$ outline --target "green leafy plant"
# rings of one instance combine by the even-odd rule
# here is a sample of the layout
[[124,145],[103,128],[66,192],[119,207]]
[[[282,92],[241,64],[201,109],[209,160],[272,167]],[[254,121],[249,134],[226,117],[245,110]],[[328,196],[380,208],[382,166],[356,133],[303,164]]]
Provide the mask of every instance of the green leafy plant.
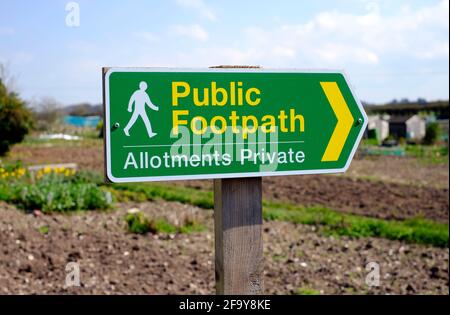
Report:
[[8,90],[0,77],[0,152],[0,156],[5,155],[13,144],[21,142],[31,129],[33,125],[32,113],[28,110],[24,101],[19,98],[18,94],[15,93]]
[[44,235],[48,234],[49,230],[49,227],[47,226],[42,226],[38,228],[39,233],[43,234]]
[[439,146],[441,145],[407,145],[405,149],[408,156],[411,156],[417,158],[422,162],[426,164],[443,164],[448,163],[448,145]]
[[172,224],[164,218],[156,218],[150,219],[141,212],[137,212],[135,213],[130,213],[125,216],[125,220],[127,227],[128,232],[137,234],[156,233],[168,234],[181,233],[186,233],[199,232],[204,230],[206,228],[204,226],[195,220],[191,219],[186,220],[181,226],[176,226]]
[[197,220],[194,218],[186,218],[184,221],[183,225],[180,227],[179,228],[179,232],[181,233],[185,233],[200,232],[205,230],[207,228]]
[[170,234],[177,233],[178,231],[177,227],[170,223],[164,218],[156,218],[158,219],[150,220],[149,223],[150,227],[150,231],[153,233],[159,233]]
[[102,134],[104,133],[103,130],[104,124],[103,120],[100,120],[96,127],[96,131],[98,132],[98,138],[103,138],[104,135]]
[[141,234],[145,234],[150,232],[153,233],[176,233],[177,229],[174,225],[170,224],[166,219],[162,218],[155,219],[151,220],[147,217],[141,212],[135,213],[130,213],[125,216],[125,221],[127,224],[127,228],[130,233]]
[[318,290],[307,288],[298,288],[295,293],[297,295],[320,295],[320,292]]
[[427,125],[426,130],[425,136],[423,140],[423,143],[427,145],[431,145],[436,143],[439,139],[439,137],[441,133],[440,127],[438,123],[431,123]]
[[150,232],[150,223],[147,217],[144,216],[143,213],[139,212],[137,213],[130,213],[125,216],[125,221],[127,224],[127,228],[130,233],[139,234],[144,234]]
[[61,212],[82,210],[103,209],[107,209],[111,207],[113,203],[112,195],[107,189],[100,187],[93,183],[73,181],[73,177],[51,172],[43,175],[37,179],[32,175],[28,175],[16,180],[0,180],[0,199],[14,204],[21,208],[28,210],[40,209],[43,212]]

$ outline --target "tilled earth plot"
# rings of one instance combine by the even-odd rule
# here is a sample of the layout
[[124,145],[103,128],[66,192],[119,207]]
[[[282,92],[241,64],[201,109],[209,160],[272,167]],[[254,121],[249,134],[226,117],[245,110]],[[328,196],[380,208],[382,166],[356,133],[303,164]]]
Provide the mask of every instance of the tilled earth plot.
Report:
[[[100,212],[89,212],[71,215],[37,215],[29,214],[0,202],[0,289],[2,294],[56,293],[79,294],[197,294],[214,293],[213,234],[212,212],[173,202],[158,201],[139,204],[121,204],[116,211]],[[449,250],[372,238],[357,239],[325,237],[313,227],[281,222],[264,222],[264,272],[265,292],[271,294],[289,294],[310,292],[325,294],[378,294],[382,293],[415,294],[449,294],[448,273]],[[158,234],[134,235],[126,232],[123,219],[128,209],[138,206],[148,217],[164,217],[174,225],[185,217],[196,218],[207,227],[206,231],[187,234]],[[67,262],[77,262],[80,267],[81,287],[65,287],[66,267]],[[368,272],[364,269],[370,261],[380,265],[380,282],[378,287],[369,287],[365,282]]]
[[[441,222],[448,222],[449,216],[449,188],[422,187],[397,183],[366,180],[334,175],[308,176],[297,176],[263,177],[263,198],[278,202],[282,201],[304,206],[322,206],[348,213],[360,214],[366,216],[390,219],[408,219],[416,217],[422,217]],[[203,189],[212,189],[212,181],[184,181],[174,182],[174,184]]]
[[269,199],[289,201],[296,204],[309,205],[321,205],[341,211],[388,219],[406,219],[414,217],[423,217],[442,222],[448,222],[449,216],[449,188],[422,187],[402,184],[363,180],[339,176],[289,176],[277,179],[273,178],[264,178],[264,193]]

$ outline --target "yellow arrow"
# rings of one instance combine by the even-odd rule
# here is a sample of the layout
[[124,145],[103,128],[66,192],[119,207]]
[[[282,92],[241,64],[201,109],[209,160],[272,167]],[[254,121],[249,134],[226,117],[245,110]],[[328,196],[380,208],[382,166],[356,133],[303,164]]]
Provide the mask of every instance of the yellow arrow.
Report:
[[354,121],[353,117],[344,98],[341,93],[339,88],[336,82],[320,82],[322,88],[337,118],[337,123],[326,149],[321,161],[325,162],[328,161],[336,161],[338,160]]

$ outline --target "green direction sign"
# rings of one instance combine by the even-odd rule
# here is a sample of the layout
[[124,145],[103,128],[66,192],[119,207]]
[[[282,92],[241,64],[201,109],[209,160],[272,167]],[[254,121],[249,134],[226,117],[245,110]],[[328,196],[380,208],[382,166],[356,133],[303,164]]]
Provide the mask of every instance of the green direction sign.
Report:
[[331,173],[343,172],[348,168],[367,123],[367,117],[360,103],[354,95],[343,73],[336,71],[319,71],[240,69],[206,69],[110,68],[104,71],[105,141],[107,178],[113,182],[124,182],[239,177]]

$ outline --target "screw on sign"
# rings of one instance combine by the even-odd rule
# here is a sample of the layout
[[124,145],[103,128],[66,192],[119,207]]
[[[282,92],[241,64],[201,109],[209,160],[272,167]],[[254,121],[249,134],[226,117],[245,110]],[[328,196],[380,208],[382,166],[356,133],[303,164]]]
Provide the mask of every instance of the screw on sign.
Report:
[[218,294],[259,294],[263,292],[262,217],[262,176],[338,173],[347,171],[367,123],[367,117],[361,105],[354,95],[344,74],[337,71],[265,70],[253,67],[220,67],[207,69],[121,68],[103,68],[105,154],[105,171],[107,179],[112,182],[129,182],[201,179],[214,179],[215,235],[215,260],[216,290]]

